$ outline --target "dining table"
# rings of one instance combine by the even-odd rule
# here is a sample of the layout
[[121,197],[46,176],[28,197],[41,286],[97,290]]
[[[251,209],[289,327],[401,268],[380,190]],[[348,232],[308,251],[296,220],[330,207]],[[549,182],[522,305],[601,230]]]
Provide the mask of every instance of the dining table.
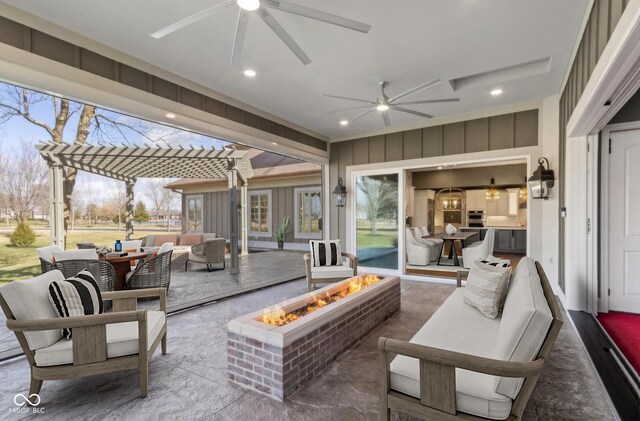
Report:
[[142,252],[129,252],[124,256],[113,256],[109,257],[106,255],[99,257],[100,260],[108,262],[114,267],[115,273],[114,291],[124,290],[126,285],[126,274],[132,271],[131,265],[131,261],[134,261],[148,257],[148,253]]
[[448,260],[453,259],[453,265],[445,264],[441,264],[442,251],[439,255],[437,265],[442,266],[460,266],[460,262],[455,247],[455,242],[459,240],[463,249],[465,245],[465,241],[474,236],[478,235],[478,232],[458,232],[454,234],[443,234],[441,237],[443,241],[443,248],[445,248],[448,241],[450,244],[448,256]]

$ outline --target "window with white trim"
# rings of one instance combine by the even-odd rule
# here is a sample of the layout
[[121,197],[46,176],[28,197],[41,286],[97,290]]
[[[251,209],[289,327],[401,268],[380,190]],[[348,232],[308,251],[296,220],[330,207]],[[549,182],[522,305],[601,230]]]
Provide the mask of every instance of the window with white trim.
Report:
[[203,232],[203,195],[187,195],[186,198],[187,218],[187,222],[188,232]]
[[296,216],[294,220],[294,234],[295,238],[306,239],[318,239],[322,238],[322,210],[321,187],[310,187],[306,188],[297,188],[294,190],[295,200],[295,208]]
[[272,199],[271,190],[257,190],[248,192],[249,208],[249,231],[248,235],[252,236],[271,237],[271,227],[272,223],[271,218],[272,213],[271,209],[272,205]]

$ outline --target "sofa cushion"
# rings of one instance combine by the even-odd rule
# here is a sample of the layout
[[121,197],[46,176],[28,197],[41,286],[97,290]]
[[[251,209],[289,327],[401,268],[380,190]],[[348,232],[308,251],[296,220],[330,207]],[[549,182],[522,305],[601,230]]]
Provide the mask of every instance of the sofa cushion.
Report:
[[352,268],[345,263],[344,264],[331,266],[312,267],[312,278],[317,279],[346,278],[354,277],[354,272]]
[[202,235],[200,234],[183,234],[179,236],[179,242],[178,244],[182,246],[187,245],[196,245],[201,243],[202,241]]
[[57,245],[52,245],[50,246],[49,246],[38,248],[36,250],[38,257],[44,260],[49,262],[53,262],[53,252],[59,252],[63,250]]
[[[536,357],[546,337],[552,321],[552,314],[545,298],[541,283],[536,268],[533,258],[525,257],[519,263],[509,289],[505,302],[497,340],[494,358],[501,360],[518,361],[530,361]],[[523,383],[523,378],[509,378],[503,377],[497,379],[495,388],[496,392],[515,399]]]
[[[91,273],[87,270],[83,270],[73,277],[58,281],[53,281],[49,286],[49,299],[58,317],[65,318],[86,315],[100,314],[103,313],[103,306],[102,297],[97,282]],[[62,328],[61,331],[63,338],[68,339],[72,337],[72,328]]]
[[[107,349],[107,357],[111,358],[129,355],[134,355],[138,353],[138,322],[125,322],[127,323],[108,324],[106,327]],[[68,364],[73,364],[73,340],[62,339],[47,347],[36,350],[35,355],[35,361],[38,366],[50,366]],[[165,313],[161,311],[147,311],[147,324],[148,328],[147,341],[148,350],[158,337],[165,322]]]
[[160,246],[165,243],[169,242],[175,244],[177,244],[177,235],[173,234],[167,234],[163,235],[156,235],[154,240],[154,244],[148,244],[147,242],[147,246]]
[[96,249],[79,249],[77,250],[69,250],[54,252],[52,253],[54,261],[55,262],[65,261],[70,260],[98,260],[98,255]]
[[[464,304],[464,290],[458,287],[431,317],[427,323],[414,335],[410,342],[483,357],[492,357],[501,319],[491,319],[481,316],[476,309]],[[456,368],[456,400],[457,410],[465,413],[493,419],[505,419],[510,413],[513,400],[494,391],[497,377]],[[404,356],[398,356],[391,363],[390,372],[391,389],[420,398],[419,363],[417,359]]]
[[484,263],[480,260],[476,260],[471,265],[470,270],[464,290],[464,302],[469,305],[477,309],[485,316],[491,318],[496,318],[502,308],[502,306],[507,289],[509,277],[511,271],[510,267],[495,267]]
[[[58,270],[53,270],[31,279],[13,281],[1,287],[0,292],[7,303],[16,320],[28,320],[52,318],[57,318],[56,313],[49,301],[49,286],[52,281],[64,281],[63,273]],[[30,350],[34,350],[46,347],[55,343],[61,339],[62,335],[59,329],[40,331],[24,332]]]
[[173,250],[173,247],[174,243],[168,242],[166,242],[161,245],[157,252],[157,254],[160,254]]
[[342,265],[340,240],[323,241],[313,240],[309,241],[311,256],[312,266],[316,267],[325,266]]

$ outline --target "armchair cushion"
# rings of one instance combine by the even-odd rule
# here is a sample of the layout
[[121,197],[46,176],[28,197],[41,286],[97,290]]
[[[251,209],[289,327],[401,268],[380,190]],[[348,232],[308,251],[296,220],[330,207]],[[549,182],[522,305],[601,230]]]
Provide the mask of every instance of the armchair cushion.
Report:
[[479,260],[473,262],[467,280],[466,288],[464,288],[464,302],[469,305],[476,308],[486,316],[493,319],[497,317],[502,308],[507,289],[511,268],[496,267],[483,263]]
[[[58,316],[49,301],[49,285],[54,281],[64,281],[64,276],[60,270],[52,270],[41,275],[27,280],[17,280],[0,287],[0,292],[7,303],[16,320],[28,320],[54,318]],[[52,345],[61,339],[62,335],[59,329],[39,331],[28,331],[24,333],[30,350],[34,350]]]
[[350,267],[347,263],[341,263],[340,265],[313,267],[312,266],[311,271],[313,279],[321,279],[344,278],[349,278],[354,276],[354,269]]
[[314,240],[310,240],[309,245],[310,245],[311,259],[313,267],[328,266],[342,265],[341,257],[342,255],[340,243],[340,240],[322,241]]
[[38,257],[48,262],[53,262],[53,253],[56,252],[60,252],[63,250],[57,245],[53,245],[49,246],[38,248],[36,250]]
[[59,262],[69,260],[98,260],[98,255],[95,249],[80,249],[76,250],[69,250],[54,252],[52,253],[54,262]]
[[193,253],[189,253],[188,260],[190,261],[202,263],[207,263],[207,258],[202,253],[196,254],[192,252]]
[[[83,270],[73,277],[63,280],[53,280],[49,286],[49,299],[58,317],[72,317],[77,316],[99,314],[103,313],[103,304],[101,294],[97,282],[91,273],[87,270]],[[68,339],[72,337],[72,328],[63,328],[61,333],[63,338]]]
[[[138,322],[125,322],[127,323],[106,324],[107,352],[107,358],[112,358],[138,354]],[[51,366],[69,364],[73,364],[73,340],[62,339],[47,347],[36,350],[35,355],[35,361],[38,366]],[[165,323],[165,313],[161,311],[147,311],[147,346],[149,350],[151,346],[158,337]]]

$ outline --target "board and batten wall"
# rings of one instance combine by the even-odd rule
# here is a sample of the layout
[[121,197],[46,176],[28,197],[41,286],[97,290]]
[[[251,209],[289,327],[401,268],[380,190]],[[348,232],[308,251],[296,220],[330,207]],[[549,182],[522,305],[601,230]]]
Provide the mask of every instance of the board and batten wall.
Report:
[[[566,200],[565,173],[564,168],[566,160],[567,125],[601,56],[630,0],[594,0],[584,31],[580,39],[574,60],[569,71],[568,77],[560,98],[559,111],[559,155],[560,165],[555,165],[559,198],[559,208],[566,207]],[[560,255],[559,280],[560,286],[564,292],[564,279],[565,219],[560,217],[559,230],[559,251]]]
[[[198,193],[191,193],[185,192],[183,195],[183,202],[182,213],[183,221],[187,221],[186,197],[192,195],[202,195],[203,199],[203,226],[204,232],[211,233],[216,233],[226,238],[230,238],[229,195],[228,191],[213,191]],[[285,243],[308,243],[309,239],[304,239],[294,238],[294,218],[296,214],[295,205],[295,189],[301,187],[307,188],[312,187],[317,187],[321,189],[320,183],[316,185],[308,185],[277,187],[264,187],[253,189],[249,188],[249,193],[253,190],[270,190],[272,203],[271,206],[272,215],[271,222],[272,230],[274,225],[278,225],[286,215],[290,218],[290,232],[286,234]],[[248,237],[249,241],[271,242],[276,243],[272,237],[261,237],[249,235]],[[238,226],[241,226],[240,220]]]
[[[519,112],[511,113],[435,126],[337,142],[330,145],[329,180],[330,191],[337,183],[338,177],[345,179],[347,166],[407,160],[411,159],[463,154],[478,152],[534,146],[538,145],[538,129],[539,109],[533,109]],[[344,244],[346,240],[346,209],[332,205],[330,209],[330,238],[334,239],[339,238]],[[355,193],[347,191],[347,195]]]

